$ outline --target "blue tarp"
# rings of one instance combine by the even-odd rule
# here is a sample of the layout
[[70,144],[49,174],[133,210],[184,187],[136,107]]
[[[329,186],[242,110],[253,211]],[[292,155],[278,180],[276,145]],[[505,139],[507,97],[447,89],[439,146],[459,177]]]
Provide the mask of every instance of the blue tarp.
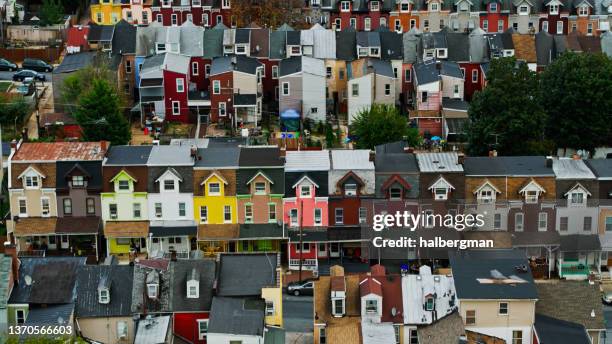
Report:
[[287,109],[280,114],[280,118],[284,120],[289,119],[299,119],[300,117],[300,115],[298,111],[294,109]]

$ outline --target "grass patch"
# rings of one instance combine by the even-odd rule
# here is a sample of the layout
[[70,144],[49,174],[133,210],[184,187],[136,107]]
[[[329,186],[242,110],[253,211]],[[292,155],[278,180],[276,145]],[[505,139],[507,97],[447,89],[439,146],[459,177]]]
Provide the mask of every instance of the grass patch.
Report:
[[8,81],[0,81],[0,92],[7,92],[12,85],[12,82]]

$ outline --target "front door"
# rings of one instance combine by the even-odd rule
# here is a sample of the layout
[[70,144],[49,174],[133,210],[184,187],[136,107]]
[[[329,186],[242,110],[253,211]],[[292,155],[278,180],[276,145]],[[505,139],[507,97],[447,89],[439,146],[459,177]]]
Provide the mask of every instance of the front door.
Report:
[[340,257],[340,244],[338,243],[330,243],[330,257],[332,258],[336,258]]
[[61,248],[64,249],[69,249],[70,244],[69,243],[69,236],[67,235],[61,235]]

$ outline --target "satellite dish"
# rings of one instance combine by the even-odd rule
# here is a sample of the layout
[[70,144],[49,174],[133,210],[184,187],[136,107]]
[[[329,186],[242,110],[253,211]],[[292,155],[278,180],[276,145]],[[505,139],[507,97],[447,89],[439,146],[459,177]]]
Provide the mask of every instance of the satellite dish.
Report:
[[24,278],[26,285],[29,286],[32,284],[32,277],[29,275],[25,275]]

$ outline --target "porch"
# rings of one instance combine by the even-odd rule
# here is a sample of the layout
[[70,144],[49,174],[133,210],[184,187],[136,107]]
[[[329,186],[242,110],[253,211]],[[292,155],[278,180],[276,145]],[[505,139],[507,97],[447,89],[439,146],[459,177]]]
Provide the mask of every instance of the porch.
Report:
[[175,256],[182,259],[188,259],[190,251],[196,248],[197,224],[193,221],[151,221],[149,229],[150,243],[149,252],[151,257],[170,257]]

